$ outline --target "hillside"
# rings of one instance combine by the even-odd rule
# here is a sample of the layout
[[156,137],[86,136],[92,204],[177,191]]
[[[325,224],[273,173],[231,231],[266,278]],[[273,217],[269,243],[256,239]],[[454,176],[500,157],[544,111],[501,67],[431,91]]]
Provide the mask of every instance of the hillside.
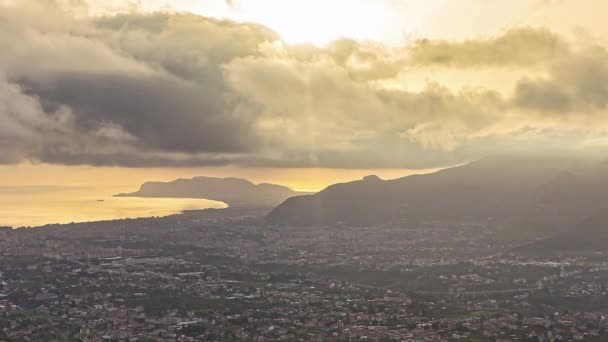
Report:
[[540,255],[554,255],[558,254],[565,255],[574,254],[578,255],[599,252],[605,252],[608,244],[608,210],[603,209],[564,232],[552,237],[521,246],[512,251],[519,254]]
[[542,232],[563,230],[586,217],[600,206],[608,197],[605,193],[608,183],[605,163],[596,160],[575,157],[553,158],[530,157],[494,157],[424,175],[415,175],[393,180],[384,180],[371,176],[359,181],[334,185],[314,195],[295,197],[289,199],[269,213],[267,220],[272,223],[293,224],[301,225],[343,223],[355,225],[379,224],[393,222],[407,222],[423,220],[445,220],[451,222],[489,222],[493,225],[504,227],[511,226],[511,231],[526,234],[528,230],[537,230]]

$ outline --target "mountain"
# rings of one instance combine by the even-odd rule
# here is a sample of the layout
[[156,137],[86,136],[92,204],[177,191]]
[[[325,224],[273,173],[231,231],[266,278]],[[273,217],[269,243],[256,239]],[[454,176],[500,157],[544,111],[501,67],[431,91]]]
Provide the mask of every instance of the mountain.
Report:
[[574,157],[501,156],[479,160],[466,165],[442,170],[431,174],[415,175],[393,180],[382,180],[372,175],[358,181],[330,186],[317,194],[290,198],[266,215],[269,222],[300,225],[344,223],[355,225],[363,225],[402,222],[441,220],[451,222],[486,222],[494,226],[509,227],[509,232],[523,236],[530,232],[552,232],[564,230],[599,208],[608,197],[605,191],[608,187],[608,164],[592,158]]
[[256,185],[244,179],[234,178],[196,177],[192,179],[180,179],[170,182],[150,182],[143,184],[137,192],[133,193],[115,195],[118,197],[152,197],[175,198],[198,198],[219,201],[226,203],[231,207],[273,207],[290,197],[309,193],[298,192],[294,191],[287,187],[273,184],[262,184]]
[[599,252],[605,252],[608,244],[608,209],[603,209],[576,225],[572,228],[555,236],[521,246],[511,251],[518,254],[539,255],[553,255],[557,254],[564,255],[570,255],[574,254],[578,255]]

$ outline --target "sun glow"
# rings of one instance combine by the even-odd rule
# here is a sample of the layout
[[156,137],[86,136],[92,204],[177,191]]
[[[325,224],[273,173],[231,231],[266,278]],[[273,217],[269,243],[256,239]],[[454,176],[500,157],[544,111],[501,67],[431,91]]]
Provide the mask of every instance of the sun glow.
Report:
[[278,32],[287,43],[309,43],[317,45],[323,45],[335,40],[346,37],[362,40],[376,40],[380,41],[393,40],[401,40],[403,33],[398,27],[403,23],[404,18],[397,15],[390,1],[315,0],[301,1],[269,0],[251,1],[244,0],[238,3],[234,9],[234,15],[236,20],[259,22]]
[[406,39],[421,33],[418,32],[447,0],[405,1],[401,0],[226,0],[86,0],[94,8],[107,12],[128,11],[135,7],[147,11],[169,10],[190,12],[205,16],[261,24],[277,32],[285,42],[295,44],[312,44],[321,46],[341,38],[350,38],[358,40],[371,40],[393,45],[402,45]]

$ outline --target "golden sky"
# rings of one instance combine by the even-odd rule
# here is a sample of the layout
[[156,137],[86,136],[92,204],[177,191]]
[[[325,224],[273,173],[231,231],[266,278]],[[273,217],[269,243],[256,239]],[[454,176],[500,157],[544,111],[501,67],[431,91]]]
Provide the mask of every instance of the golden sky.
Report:
[[37,186],[92,187],[98,188],[96,194],[110,196],[118,193],[133,192],[137,190],[142,183],[149,181],[170,181],[180,178],[191,178],[203,175],[211,177],[238,177],[248,179],[256,184],[263,183],[274,183],[288,186],[297,191],[319,191],[329,185],[342,182],[359,179],[371,174],[375,174],[384,179],[394,179],[413,174],[420,174],[435,171],[437,169],[410,170],[400,169],[374,169],[284,168],[250,168],[246,169],[235,167],[193,168],[137,168],[80,166],[44,165],[35,165],[24,163],[17,165],[0,166],[0,188],[16,186],[20,187]]
[[374,173],[386,179],[456,165],[496,153],[604,153],[608,142],[608,26],[604,23],[608,2],[597,0],[215,0],[18,0],[0,0],[0,129],[0,186],[85,183],[93,181],[119,187],[131,187],[148,180],[165,180],[202,175],[244,177],[256,182],[273,182],[304,190],[318,190],[331,183],[355,179]]
[[405,40],[423,37],[437,39],[465,39],[480,35],[491,35],[511,27],[530,26],[546,27],[563,34],[579,33],[593,35],[597,38],[605,37],[608,32],[603,15],[608,9],[608,3],[600,0],[502,0],[495,1],[475,0],[293,0],[147,0],[140,1],[116,0],[96,0],[90,2],[95,8],[113,12],[136,8],[151,11],[163,10],[186,11],[202,15],[239,21],[260,23],[276,31],[288,42],[324,44],[343,37],[381,41],[385,43],[399,45]]

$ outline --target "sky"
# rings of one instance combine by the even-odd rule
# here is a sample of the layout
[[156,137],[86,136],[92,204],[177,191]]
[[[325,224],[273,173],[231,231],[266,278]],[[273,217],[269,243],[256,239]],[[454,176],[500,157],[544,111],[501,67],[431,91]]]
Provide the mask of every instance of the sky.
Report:
[[608,26],[604,22],[608,2],[601,0],[277,0],[95,0],[0,0],[0,155],[0,186],[97,181],[122,185],[200,175],[246,177],[255,182],[275,182],[303,190],[318,190],[331,183],[356,179],[372,172],[388,179],[460,164],[489,155],[509,153],[603,153],[608,143]]

